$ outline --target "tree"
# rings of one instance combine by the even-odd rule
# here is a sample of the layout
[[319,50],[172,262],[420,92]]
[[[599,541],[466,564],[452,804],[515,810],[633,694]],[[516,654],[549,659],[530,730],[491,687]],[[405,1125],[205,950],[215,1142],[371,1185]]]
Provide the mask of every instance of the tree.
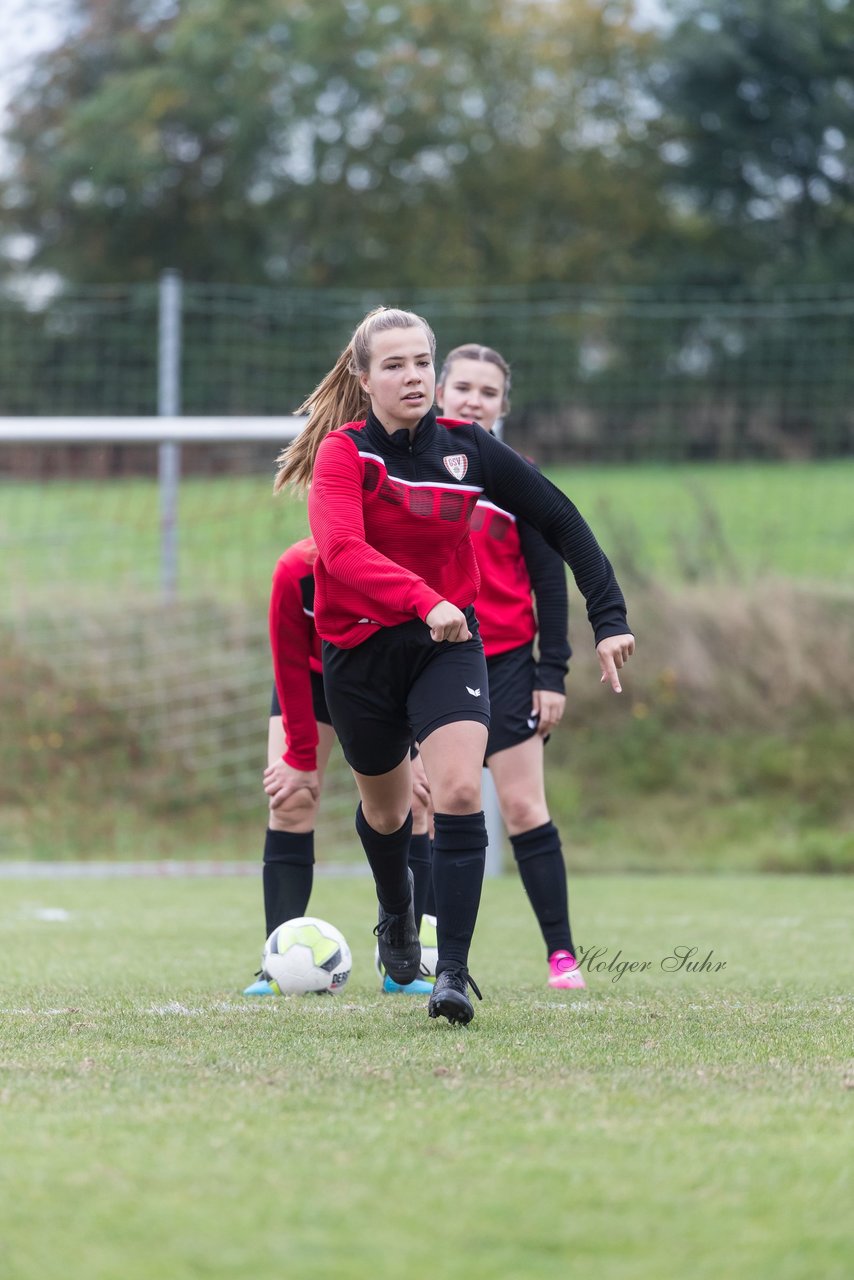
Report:
[[177,266],[194,279],[322,285],[394,286],[645,279],[669,234],[669,215],[658,188],[659,160],[645,145],[638,75],[654,41],[633,28],[631,0],[613,0],[606,7],[588,0],[412,0],[406,4],[377,0],[200,0],[78,0],[74,28],[59,48],[39,59],[27,88],[13,106],[8,138],[16,163],[0,191],[0,231],[25,233],[34,247],[30,264],[78,282],[151,279],[163,266]]
[[854,276],[854,9],[844,0],[680,0],[672,6],[677,20],[650,67],[647,86],[663,113],[657,125],[669,194],[682,206],[701,218],[706,271],[697,262],[695,276],[758,282],[781,280],[833,281]]

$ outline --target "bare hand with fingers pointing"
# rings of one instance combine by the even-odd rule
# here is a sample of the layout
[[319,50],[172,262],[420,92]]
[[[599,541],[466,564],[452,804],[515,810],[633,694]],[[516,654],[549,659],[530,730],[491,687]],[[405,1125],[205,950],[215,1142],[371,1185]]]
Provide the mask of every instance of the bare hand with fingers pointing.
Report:
[[609,683],[614,691],[619,694],[622,690],[618,673],[634,652],[635,644],[634,637],[630,634],[624,634],[603,639],[597,646],[597,653],[602,674],[600,683]]

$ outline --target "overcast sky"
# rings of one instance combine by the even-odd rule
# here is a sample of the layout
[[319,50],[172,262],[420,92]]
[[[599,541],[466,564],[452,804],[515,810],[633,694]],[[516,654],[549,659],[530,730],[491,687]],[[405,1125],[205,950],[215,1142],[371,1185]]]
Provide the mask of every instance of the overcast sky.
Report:
[[0,0],[0,111],[0,124],[5,113],[5,108],[25,74],[31,58],[58,40],[61,29],[58,15],[65,8],[61,0]]

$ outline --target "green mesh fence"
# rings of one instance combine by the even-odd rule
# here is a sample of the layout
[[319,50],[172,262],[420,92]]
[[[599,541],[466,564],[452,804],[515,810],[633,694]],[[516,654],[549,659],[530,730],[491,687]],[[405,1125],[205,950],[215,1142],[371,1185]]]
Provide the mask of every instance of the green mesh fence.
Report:
[[[162,593],[156,447],[11,444],[0,437],[0,856],[180,856],[190,847],[258,859],[266,813],[261,789],[271,677],[266,631],[267,594],[275,558],[306,529],[304,504],[270,496],[275,446],[240,443],[240,415],[288,414],[332,364],[359,318],[377,301],[409,306],[430,318],[441,352],[471,339],[495,345],[510,358],[515,375],[507,439],[538,457],[591,520],[633,602],[644,602],[648,583],[750,590],[778,579],[849,598],[854,584],[854,461],[854,287],[762,297],[503,289],[464,294],[431,292],[401,297],[183,285],[180,396],[183,413],[234,416],[235,441],[182,449],[176,597]],[[158,288],[69,290],[48,300],[0,298],[0,415],[154,415],[158,401]],[[318,840],[321,857],[358,858],[352,831],[353,786],[336,755]],[[586,643],[583,609],[574,597],[573,643]],[[659,678],[653,653],[637,678]]]
[[[181,387],[183,411],[189,414],[263,415],[289,413],[330,366],[365,310],[380,300],[423,312],[436,329],[440,354],[463,341],[483,341],[505,351],[514,368],[513,428],[550,460],[599,459],[651,460],[830,457],[850,453],[854,444],[854,287],[724,297],[706,292],[612,291],[494,289],[480,293],[420,291],[403,298],[376,297],[357,291],[311,291],[187,284],[183,286]],[[143,414],[157,412],[157,288],[137,287],[71,289],[38,304],[8,296],[0,300],[0,414]]]

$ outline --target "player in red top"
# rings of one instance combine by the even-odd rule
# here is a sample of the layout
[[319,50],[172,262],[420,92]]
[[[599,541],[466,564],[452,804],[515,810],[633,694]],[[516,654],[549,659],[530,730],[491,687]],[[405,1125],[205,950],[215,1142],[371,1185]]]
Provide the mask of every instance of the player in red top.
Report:
[[[486,756],[521,878],[538,921],[547,948],[550,987],[576,990],[586,985],[576,961],[569,920],[565,867],[559,833],[549,817],[544,784],[544,743],[565,712],[564,684],[569,662],[567,587],[563,560],[531,525],[484,499],[479,499],[470,523],[481,579],[476,608],[489,674],[491,720]],[[509,409],[510,367],[496,350],[471,343],[454,349],[446,358],[438,380],[436,402],[450,417],[472,419],[489,432]]]
[[[273,575],[269,611],[269,630],[274,672],[274,684],[268,735],[268,763],[263,782],[270,804],[263,859],[263,890],[266,938],[280,923],[306,914],[313,886],[314,836],[324,776],[335,737],[323,690],[320,638],[314,624],[314,563],[318,553],[311,537],[294,543],[278,560]],[[413,836],[409,857],[421,895],[419,920],[427,892],[431,860],[426,795],[413,792],[413,808],[418,807],[418,834]],[[428,994],[432,987],[418,979],[404,988],[384,975],[384,991]],[[261,973],[243,994],[257,996],[277,994],[275,989]],[[290,792],[286,785],[291,769],[304,775],[306,786]]]
[[[437,419],[433,406],[435,339],[426,321],[411,313],[379,307],[362,321],[335,366],[300,408],[311,415],[305,428],[281,457],[275,488],[309,486],[309,520],[319,555],[315,563],[315,623],[321,636],[325,694],[333,723],[361,795],[355,822],[377,885],[379,958],[394,980],[405,984],[419,973],[420,950],[407,857],[411,828],[410,742],[418,742],[434,806],[433,880],[438,921],[438,972],[428,1006],[429,1015],[467,1024],[475,1013],[468,995],[468,955],[479,906],[487,839],[479,787],[490,722],[486,663],[473,604],[481,583],[468,522],[480,496],[532,523],[565,558],[586,601],[603,679],[620,692],[619,671],[634,650],[622,595],[608,561],[576,507],[532,466],[476,424]],[[303,772],[291,769],[284,788],[294,791],[308,786]]]

